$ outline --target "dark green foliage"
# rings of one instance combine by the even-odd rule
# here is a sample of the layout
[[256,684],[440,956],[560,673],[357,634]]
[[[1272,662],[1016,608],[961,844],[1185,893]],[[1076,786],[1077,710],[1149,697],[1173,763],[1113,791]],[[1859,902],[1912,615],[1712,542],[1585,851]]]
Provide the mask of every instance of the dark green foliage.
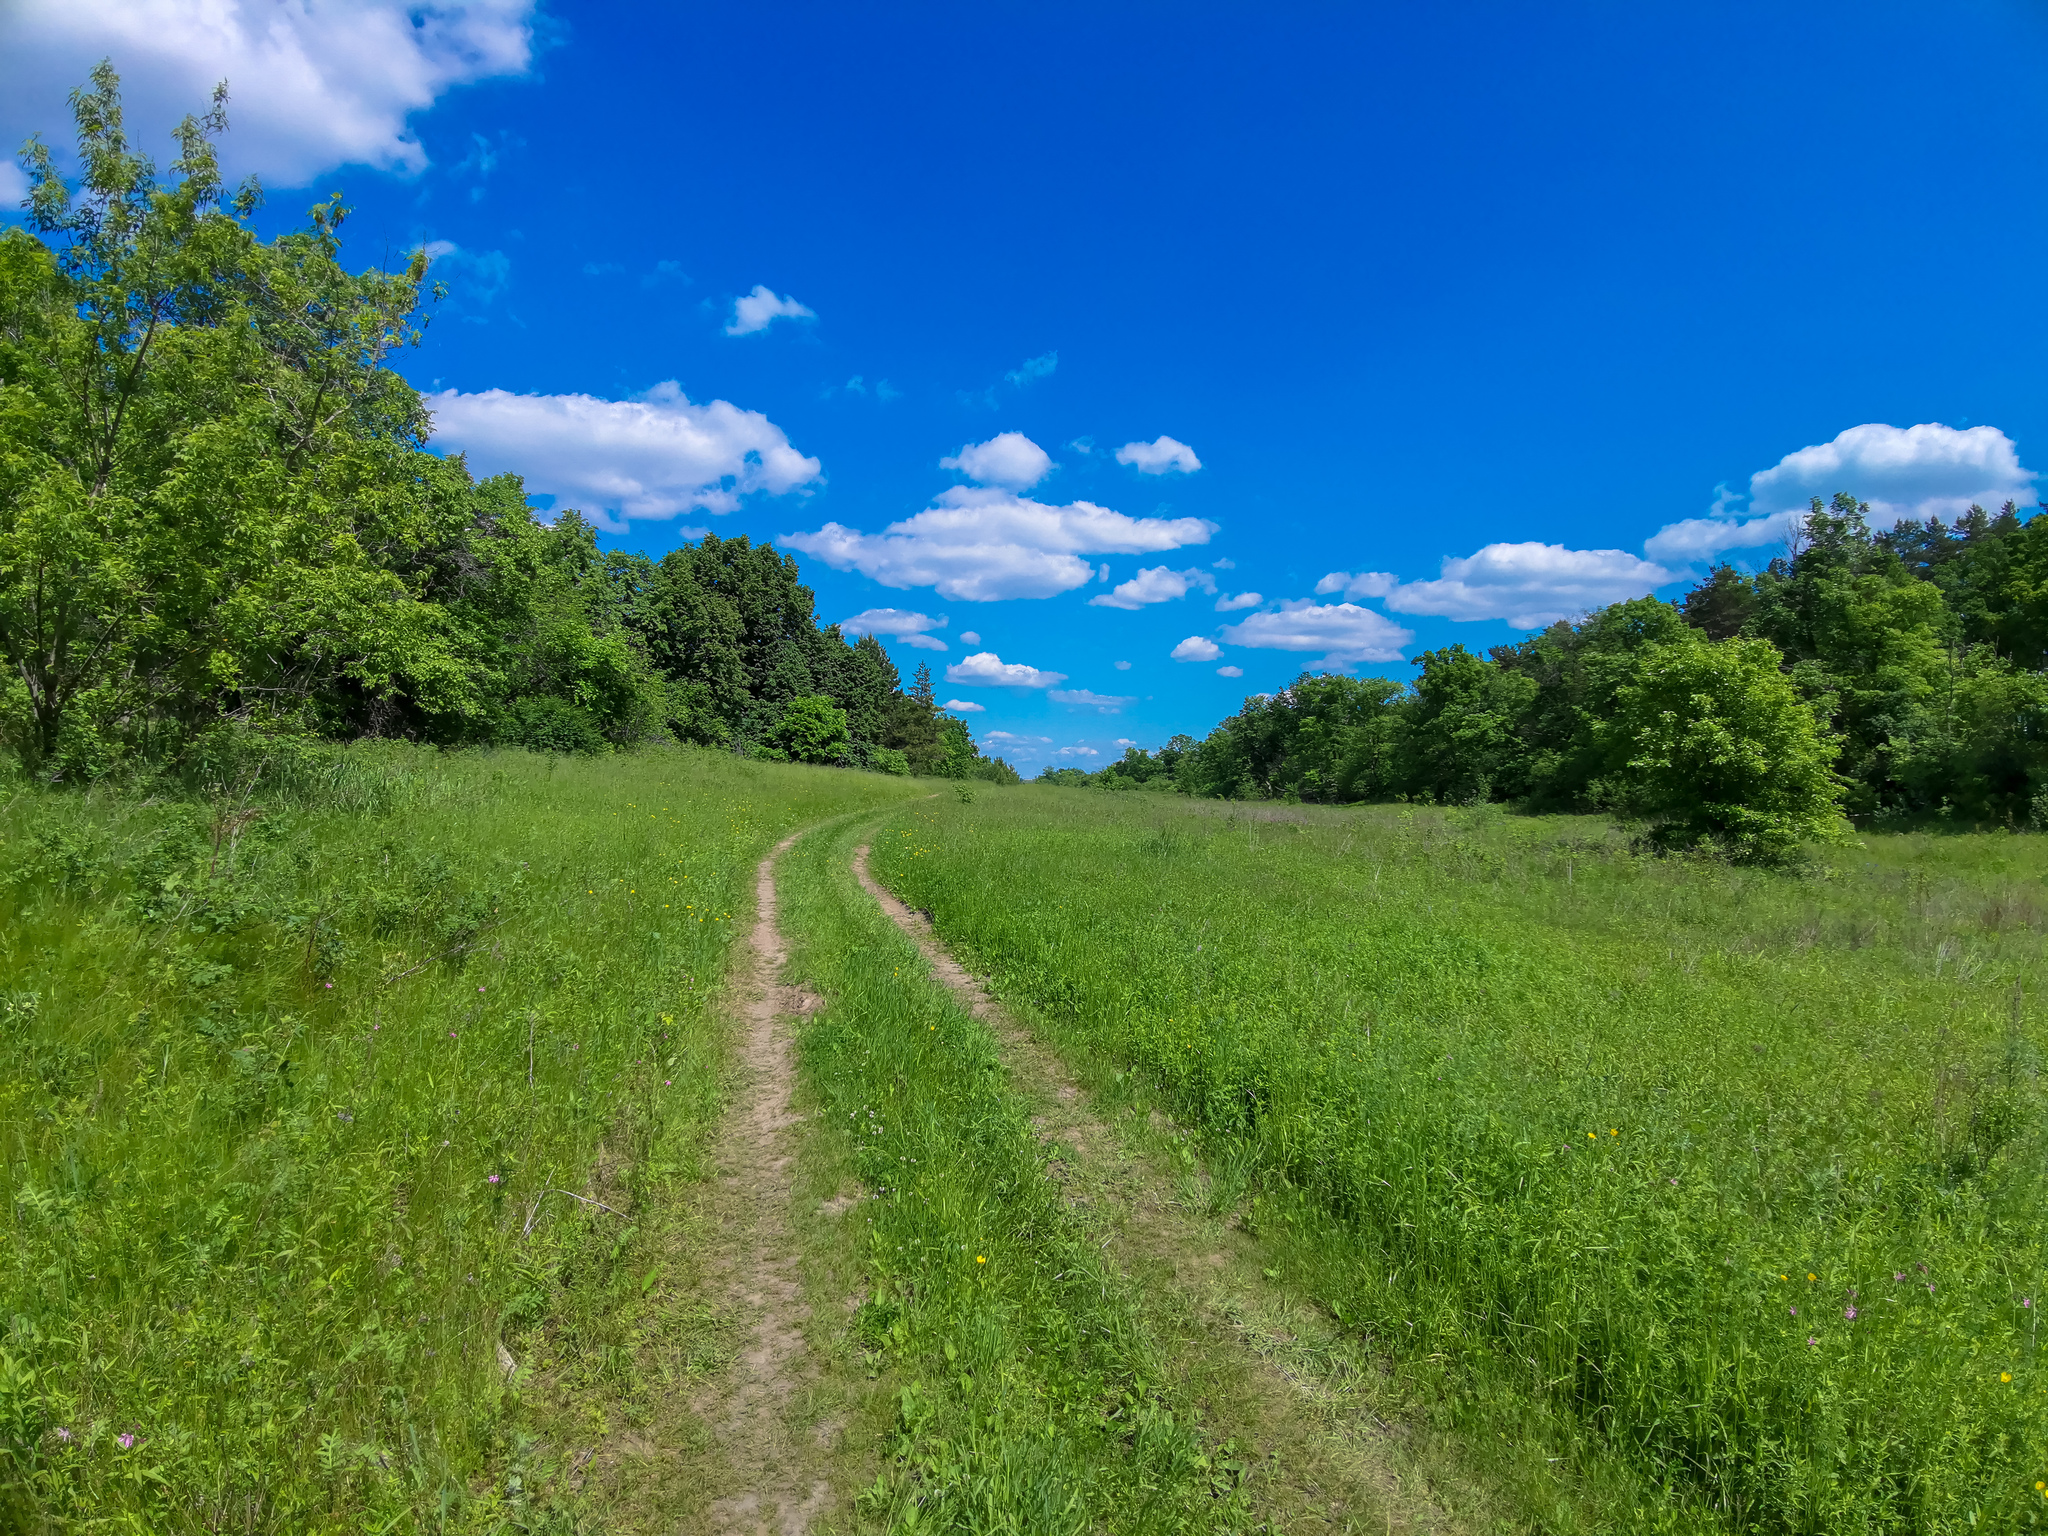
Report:
[[2018,827],[2048,823],[2048,515],[2023,521],[2010,503],[1996,517],[1976,508],[1950,528],[1936,519],[1873,534],[1864,505],[1840,495],[1803,518],[1792,552],[1753,575],[1718,565],[1677,605],[1647,598],[1617,604],[1477,657],[1458,645],[1423,654],[1414,685],[1306,674],[1281,693],[1254,697],[1199,744],[1181,737],[1155,756],[1137,750],[1095,774],[1051,769],[1041,777],[1121,789],[1164,784],[1200,796],[1336,802],[1391,799],[1455,805],[1507,799],[1532,810],[1612,810],[1644,820],[1653,843],[1713,847],[1744,858],[1785,858],[1798,841],[1832,836],[1837,808],[1872,823],[1928,816]]
[[880,644],[821,627],[794,560],[748,540],[708,537],[658,560],[600,549],[593,524],[572,509],[541,522],[515,474],[474,483],[464,463],[430,454],[424,404],[387,361],[419,336],[429,292],[423,251],[396,274],[341,265],[338,202],[315,206],[307,229],[265,243],[247,227],[256,189],[225,197],[210,141],[225,127],[224,102],[180,127],[176,185],[164,186],[124,137],[117,77],[104,65],[74,98],[84,178],[74,194],[40,144],[30,145],[31,228],[0,235],[0,742],[43,780],[91,781],[130,765],[190,768],[224,732],[303,738],[399,737],[450,744],[500,741],[560,752],[601,751],[661,739],[820,759],[814,719],[786,720],[792,701],[820,698],[843,716],[841,761],[865,764],[869,748],[893,750],[919,772],[958,775],[987,769],[961,724],[938,711],[928,683],[906,695]]

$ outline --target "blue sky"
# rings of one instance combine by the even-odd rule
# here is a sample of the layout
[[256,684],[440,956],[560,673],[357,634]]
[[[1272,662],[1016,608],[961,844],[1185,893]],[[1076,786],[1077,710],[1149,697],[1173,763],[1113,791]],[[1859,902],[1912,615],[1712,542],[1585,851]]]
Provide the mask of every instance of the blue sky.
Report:
[[334,189],[353,205],[349,250],[368,263],[428,244],[449,294],[405,372],[435,399],[443,443],[598,517],[618,544],[658,553],[701,528],[776,541],[797,555],[828,620],[872,614],[903,671],[927,661],[988,743],[1023,766],[1107,761],[1122,743],[1204,731],[1245,697],[1325,665],[1404,678],[1424,648],[1499,644],[1552,617],[1653,589],[1674,596],[1715,556],[1761,563],[1806,495],[1854,490],[1887,519],[2011,497],[2031,507],[2042,432],[2045,9],[2040,4],[1362,5],[701,6],[278,0],[20,0],[0,15],[0,132],[63,134],[63,93],[104,53],[130,80],[130,127],[152,143],[222,75],[233,92],[227,160],[265,175],[272,228]]

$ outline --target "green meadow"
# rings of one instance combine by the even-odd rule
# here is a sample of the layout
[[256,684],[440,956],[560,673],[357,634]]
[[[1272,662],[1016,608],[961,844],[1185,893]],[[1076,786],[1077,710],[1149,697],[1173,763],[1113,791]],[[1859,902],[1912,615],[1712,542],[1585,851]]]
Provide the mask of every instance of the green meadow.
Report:
[[557,1395],[607,1405],[625,1429],[635,1401],[688,1375],[705,1351],[701,1317],[650,1268],[664,1192],[701,1177],[700,1151],[719,1110],[729,1041],[716,998],[736,935],[750,919],[754,864],[790,829],[904,794],[903,781],[672,750],[584,760],[358,746],[311,759],[290,778],[229,796],[141,800],[108,793],[18,792],[0,815],[0,1151],[8,1210],[0,1247],[0,1528],[266,1531],[540,1528],[559,1471],[537,1398],[507,1368],[543,1366]]
[[[795,1164],[810,1362],[788,1402],[832,1495],[810,1530],[992,1533],[1313,1530],[1955,1532],[2032,1527],[2048,1500],[2048,1384],[2035,1323],[2043,1256],[2040,962],[2048,849],[2033,835],[1874,834],[1789,874],[1641,853],[1606,820],[1470,810],[1254,806],[1145,793],[920,781],[669,748],[583,759],[368,746],[304,755],[233,794],[17,791],[0,816],[0,1131],[8,1205],[0,1237],[0,1530],[597,1532],[696,1529],[719,1467],[701,1389],[732,1379],[749,1319],[718,1294],[701,1211],[714,1132],[735,1098],[732,972],[751,918],[754,867],[784,835],[807,828],[777,867],[788,982],[818,997],[795,1027]],[[850,872],[864,841],[875,868],[1176,1185],[1177,1219],[1251,1254],[1269,1308],[1358,1385],[1323,1426],[1333,1437],[1391,1422],[1457,1480],[1362,1521],[1276,1513],[1271,1467],[1304,1449],[1234,1440],[1185,1320],[1104,1223],[1105,1185],[1039,1129],[1044,1103],[1000,1036],[943,990]]]
[[2041,963],[2048,851],[2034,836],[1868,836],[1796,876],[1636,854],[1607,821],[1456,810],[1249,807],[1155,795],[1039,789],[902,807],[877,845],[877,871],[1113,1100],[1159,1109],[1198,1136],[1216,1200],[1270,1244],[1285,1278],[1392,1363],[1412,1401],[1494,1461],[1539,1526],[1569,1525],[1588,1506],[1631,1528],[1834,1532],[2014,1529],[2040,1520],[2048,1468],[2048,1371],[2037,1329],[2044,1237]]

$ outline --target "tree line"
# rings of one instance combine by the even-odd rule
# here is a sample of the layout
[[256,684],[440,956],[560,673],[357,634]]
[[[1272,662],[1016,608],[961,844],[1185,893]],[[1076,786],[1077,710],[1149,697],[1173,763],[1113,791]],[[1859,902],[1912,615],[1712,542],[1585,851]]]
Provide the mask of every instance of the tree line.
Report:
[[22,152],[31,187],[25,223],[0,237],[0,739],[27,772],[47,780],[89,781],[136,765],[193,762],[231,738],[402,736],[447,744],[508,743],[555,751],[598,751],[661,738],[730,748],[757,756],[1014,781],[1008,766],[979,755],[964,722],[938,709],[926,667],[907,688],[879,642],[821,624],[793,559],[742,538],[707,537],[658,559],[602,549],[584,516],[537,517],[516,474],[474,480],[463,460],[429,452],[431,422],[418,393],[390,366],[395,353],[419,342],[432,289],[423,252],[395,272],[342,266],[339,198],[314,207],[306,227],[266,242],[249,228],[261,188],[223,185],[213,142],[226,125],[224,86],[208,112],[180,124],[169,180],[128,143],[115,72],[103,63],[71,98],[78,129],[78,186],[69,186],[38,139]]
[[1974,508],[1950,525],[1937,518],[1873,531],[1867,504],[1842,494],[1813,504],[1782,555],[1754,574],[1720,564],[1675,604],[1646,598],[1613,605],[1477,656],[1458,644],[1422,654],[1414,683],[1305,674],[1280,693],[1253,697],[1200,741],[1178,735],[1156,754],[1137,749],[1095,774],[1056,770],[1041,776],[1115,788],[1170,787],[1192,795],[1313,801],[1514,802],[1533,810],[1611,811],[1642,821],[1655,842],[1769,860],[1835,834],[1844,816],[1875,826],[1933,818],[2019,827],[2048,824],[2048,516]]

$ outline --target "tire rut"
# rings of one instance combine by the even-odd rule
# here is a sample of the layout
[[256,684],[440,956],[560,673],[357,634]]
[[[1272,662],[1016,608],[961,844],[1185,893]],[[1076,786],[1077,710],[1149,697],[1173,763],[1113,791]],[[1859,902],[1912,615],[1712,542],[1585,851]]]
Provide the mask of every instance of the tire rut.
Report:
[[1073,1147],[1079,1167],[1066,1169],[1055,1159],[1047,1172],[1068,1182],[1068,1199],[1107,1227],[1106,1246],[1124,1273],[1161,1295],[1164,1339],[1213,1433],[1234,1439],[1252,1472],[1252,1491],[1279,1530],[1451,1532],[1467,1529],[1402,1451],[1403,1430],[1376,1417],[1359,1392],[1361,1371],[1333,1330],[1263,1281],[1249,1237],[1180,1208],[1187,1194],[1158,1160],[1135,1152],[1093,1106],[1057,1055],[1027,1032],[939,942],[927,918],[907,908],[873,878],[866,843],[857,848],[852,865],[860,884],[920,950],[936,978],[994,1032],[1015,1078],[1043,1107],[1034,1122],[1043,1140]]
[[796,1072],[791,1017],[805,1011],[806,998],[779,982],[787,952],[778,922],[774,872],[777,859],[804,834],[800,831],[781,841],[757,867],[755,916],[738,1012],[744,1028],[738,1058],[742,1084],[712,1146],[712,1162],[717,1172],[708,1204],[711,1229],[723,1235],[707,1273],[707,1290],[722,1314],[743,1318],[746,1336],[736,1359],[691,1405],[715,1440],[707,1530],[724,1536],[801,1536],[832,1507],[831,1485],[819,1475],[815,1439],[796,1429],[797,1408],[819,1372],[803,1331],[809,1318],[794,1220],[795,1129],[802,1119],[790,1107]]

